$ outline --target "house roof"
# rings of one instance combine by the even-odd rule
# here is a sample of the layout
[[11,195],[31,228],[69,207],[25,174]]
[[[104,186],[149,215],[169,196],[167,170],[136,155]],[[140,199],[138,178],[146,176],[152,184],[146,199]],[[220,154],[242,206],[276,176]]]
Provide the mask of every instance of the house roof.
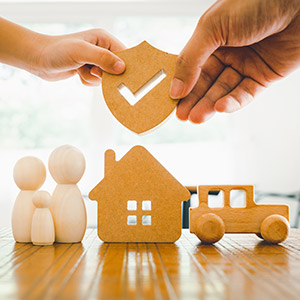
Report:
[[190,198],[190,194],[187,189],[180,184],[147,150],[141,146],[136,146],[132,148],[117,162],[114,158],[114,153],[112,149],[105,152],[105,175],[104,177],[89,194],[89,198],[93,200],[101,200],[116,194],[120,196],[126,194],[130,200],[130,196],[147,195],[145,196],[153,195],[154,198],[167,199],[171,197],[175,201],[185,201]]

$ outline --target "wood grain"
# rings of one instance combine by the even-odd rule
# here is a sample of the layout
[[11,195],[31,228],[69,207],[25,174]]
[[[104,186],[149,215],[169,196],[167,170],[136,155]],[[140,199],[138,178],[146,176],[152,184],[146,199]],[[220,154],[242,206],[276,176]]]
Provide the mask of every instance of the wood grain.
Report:
[[15,243],[10,229],[2,228],[0,232],[0,299],[161,299],[297,299],[300,292],[300,274],[299,270],[300,262],[300,230],[292,229],[290,234],[286,241],[280,245],[269,245],[263,242],[253,234],[228,234],[219,242],[214,245],[202,245],[196,236],[184,230],[180,239],[175,244],[135,243],[102,243],[97,236],[97,229],[88,229],[82,243],[76,244],[55,244],[51,246],[43,247],[26,244]]

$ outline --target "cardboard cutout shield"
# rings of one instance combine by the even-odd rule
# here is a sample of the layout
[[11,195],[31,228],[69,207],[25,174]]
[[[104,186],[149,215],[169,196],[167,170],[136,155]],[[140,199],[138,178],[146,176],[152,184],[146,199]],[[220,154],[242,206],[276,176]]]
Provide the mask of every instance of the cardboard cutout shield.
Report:
[[[126,69],[124,73],[120,75],[113,75],[104,72],[102,85],[103,93],[106,103],[112,113],[119,122],[132,131],[138,134],[144,133],[156,127],[168,117],[176,107],[178,100],[174,100],[169,97],[169,92],[171,80],[174,74],[177,55],[173,55],[154,48],[145,41],[140,44],[132,48],[117,52],[115,53],[126,63]],[[143,97],[135,103],[129,102],[120,92],[121,87],[125,87],[129,92],[134,101],[138,99],[138,94]],[[146,93],[142,91],[149,81],[155,81],[159,82]],[[166,78],[160,78],[164,73]]]

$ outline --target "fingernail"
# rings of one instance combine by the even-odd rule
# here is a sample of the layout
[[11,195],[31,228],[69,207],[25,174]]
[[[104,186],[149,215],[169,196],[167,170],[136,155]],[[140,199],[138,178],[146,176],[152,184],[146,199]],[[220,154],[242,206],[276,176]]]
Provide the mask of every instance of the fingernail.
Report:
[[181,98],[182,92],[183,94],[184,85],[183,81],[179,80],[181,79],[174,78],[172,81],[170,91],[170,97],[176,99]]
[[125,63],[122,61],[117,61],[114,65],[113,67],[114,71],[119,72],[117,73],[124,71],[125,67]]

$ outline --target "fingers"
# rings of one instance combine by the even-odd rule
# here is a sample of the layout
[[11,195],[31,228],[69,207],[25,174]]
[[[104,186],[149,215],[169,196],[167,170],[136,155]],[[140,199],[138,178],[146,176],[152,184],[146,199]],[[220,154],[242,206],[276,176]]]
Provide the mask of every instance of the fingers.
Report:
[[234,112],[244,107],[250,103],[253,99],[255,95],[261,91],[264,87],[255,81],[250,78],[244,78],[237,87],[228,94],[218,100],[215,104],[215,110],[219,112],[225,112],[229,113]]
[[102,29],[98,30],[96,28],[97,41],[97,45],[99,46],[107,49],[114,52],[124,50],[126,49],[125,45],[119,40],[117,38],[106,31]]
[[[77,72],[83,84],[89,86],[96,86],[100,84],[101,80],[99,76],[95,76],[92,72],[93,68],[91,69],[86,65],[83,66],[77,69]],[[94,73],[96,72],[94,68]]]
[[125,71],[125,63],[116,55],[110,51],[101,47],[91,44],[87,42],[80,42],[80,45],[77,51],[76,51],[74,59],[81,64],[88,64],[95,65],[107,72],[113,74],[119,74]]
[[93,86],[95,85],[91,84],[83,79],[82,77],[79,77],[83,85],[92,87]]
[[[80,33],[80,34],[84,39],[86,41],[92,44],[96,45],[114,52],[116,51],[120,51],[126,49],[125,45],[110,33],[103,29],[90,29],[92,30],[87,30]],[[73,36],[77,36],[77,34],[73,34]]]
[[189,113],[195,105],[204,95],[223,71],[225,67],[215,56],[210,56],[207,61],[203,67],[198,81],[193,89],[189,95],[180,101],[178,105],[176,114],[179,119],[184,121],[188,120]]
[[170,92],[170,96],[175,99],[185,98],[191,91],[196,83],[199,77],[202,67],[206,61],[217,48],[219,47],[220,43],[219,41],[215,40],[215,36],[210,29],[207,22],[200,20],[197,27],[191,38],[179,55],[177,59],[176,66],[175,74],[171,84]]
[[217,79],[204,96],[200,100],[193,92],[188,96],[189,100],[196,103],[190,111],[188,117],[191,122],[199,124],[204,122],[211,118],[216,112],[225,112],[229,113],[234,112],[246,106],[254,99],[255,95],[261,91],[264,87],[249,77],[242,79],[241,75],[233,69],[228,66]]
[[238,72],[228,66],[221,74],[207,92],[197,103],[192,109],[189,115],[189,118],[191,122],[199,124],[204,122],[211,118],[215,113],[215,104],[218,100],[226,95],[232,91],[242,80],[242,76]]
[[103,74],[103,72],[100,68],[96,66],[92,66],[90,69],[90,73],[95,76],[101,79]]

